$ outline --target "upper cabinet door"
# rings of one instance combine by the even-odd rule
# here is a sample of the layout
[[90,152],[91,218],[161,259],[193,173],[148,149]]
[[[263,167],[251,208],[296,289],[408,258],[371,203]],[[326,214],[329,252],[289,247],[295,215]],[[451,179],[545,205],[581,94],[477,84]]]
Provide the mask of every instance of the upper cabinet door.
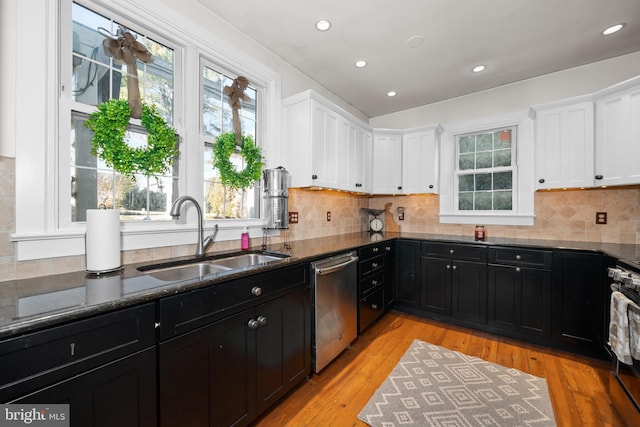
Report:
[[373,140],[373,154],[372,169],[371,173],[372,177],[372,194],[400,194],[402,191],[402,135],[398,134],[375,133]]
[[640,77],[637,77],[596,94],[596,155],[595,180],[596,185],[627,185],[640,183]]
[[566,101],[560,105],[556,103],[537,106],[532,108],[535,112],[535,176],[537,189],[593,187],[594,179],[594,108],[592,100],[582,97]]
[[439,125],[409,132],[404,134],[403,138],[402,159],[402,194],[427,193],[438,194],[438,153],[440,136],[442,132],[442,128]]

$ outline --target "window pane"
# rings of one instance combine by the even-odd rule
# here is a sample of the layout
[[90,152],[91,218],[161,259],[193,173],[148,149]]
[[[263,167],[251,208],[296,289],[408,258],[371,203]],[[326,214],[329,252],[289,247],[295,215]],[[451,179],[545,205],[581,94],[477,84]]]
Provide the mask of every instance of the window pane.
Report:
[[475,192],[475,210],[492,210],[492,192]]
[[469,154],[461,154],[459,157],[459,170],[466,170],[475,169],[475,156],[474,152]]
[[500,173],[496,173],[493,175],[494,179],[493,190],[507,189],[512,189],[512,172],[502,172]]
[[459,198],[458,209],[461,210],[473,210],[473,194],[475,193],[470,192],[468,193],[461,193],[459,194]]
[[494,167],[509,166],[511,165],[511,151],[510,149],[508,150],[503,150],[495,151],[494,154]]
[[491,190],[492,188],[492,174],[476,174],[475,177],[475,190],[478,191]]
[[481,152],[476,155],[476,169],[491,168],[492,166],[492,153],[490,152]]
[[460,138],[459,143],[459,152],[462,153],[470,153],[475,152],[475,137],[473,136],[464,136]]
[[461,175],[459,178],[459,190],[460,192],[467,191],[473,191],[474,189],[474,175]]
[[497,191],[493,193],[493,202],[494,206],[493,207],[494,210],[512,210],[512,191]]
[[480,134],[476,136],[476,151],[480,152],[481,151],[489,151],[493,149],[493,134],[489,133],[484,133],[486,134]]

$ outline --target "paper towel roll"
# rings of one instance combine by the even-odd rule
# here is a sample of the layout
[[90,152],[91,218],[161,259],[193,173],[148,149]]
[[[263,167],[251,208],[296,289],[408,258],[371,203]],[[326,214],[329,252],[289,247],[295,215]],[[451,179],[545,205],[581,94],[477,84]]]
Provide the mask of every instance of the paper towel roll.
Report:
[[95,273],[102,273],[115,270],[121,267],[120,222],[120,212],[116,210],[102,209],[88,209],[86,212],[87,216],[86,227],[86,268],[88,272]]

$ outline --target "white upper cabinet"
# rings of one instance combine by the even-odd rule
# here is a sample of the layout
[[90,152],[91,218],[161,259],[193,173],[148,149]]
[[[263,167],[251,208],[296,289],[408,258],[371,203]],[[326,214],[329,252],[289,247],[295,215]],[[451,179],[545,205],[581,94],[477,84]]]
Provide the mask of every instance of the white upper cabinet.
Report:
[[595,94],[596,108],[596,141],[595,180],[596,185],[627,185],[640,183],[640,76],[616,85]]
[[438,194],[438,166],[439,164],[438,155],[440,136],[443,130],[440,125],[432,126],[414,129],[408,131],[403,135],[402,154],[402,194],[428,193]]
[[580,188],[593,186],[594,180],[594,108],[591,96],[585,96],[532,107],[532,111],[535,118],[535,171],[536,189],[569,188]]
[[291,175],[291,187],[304,187],[317,186],[331,188],[339,188],[340,126],[341,117],[336,112],[312,97],[308,92],[283,100],[284,112],[284,153],[282,157],[286,159],[284,166]]
[[370,192],[371,186],[372,137],[372,133],[353,121],[342,118],[340,126],[340,155],[339,164],[340,188],[348,191],[361,192]]
[[372,188],[371,192],[374,194],[400,194],[402,191],[402,136],[397,130],[396,133],[375,130],[373,140],[373,157],[371,174],[372,176]]

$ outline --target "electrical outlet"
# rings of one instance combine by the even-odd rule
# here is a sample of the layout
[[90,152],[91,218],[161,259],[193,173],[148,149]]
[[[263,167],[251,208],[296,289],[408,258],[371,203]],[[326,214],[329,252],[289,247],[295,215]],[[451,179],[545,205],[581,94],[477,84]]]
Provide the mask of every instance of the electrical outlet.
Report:
[[607,224],[607,212],[596,212],[596,224],[600,224],[603,225]]
[[297,224],[298,222],[298,212],[288,212],[288,220],[289,224]]
[[327,216],[327,221],[330,222],[331,220],[331,212],[329,211],[327,211],[326,218]]

